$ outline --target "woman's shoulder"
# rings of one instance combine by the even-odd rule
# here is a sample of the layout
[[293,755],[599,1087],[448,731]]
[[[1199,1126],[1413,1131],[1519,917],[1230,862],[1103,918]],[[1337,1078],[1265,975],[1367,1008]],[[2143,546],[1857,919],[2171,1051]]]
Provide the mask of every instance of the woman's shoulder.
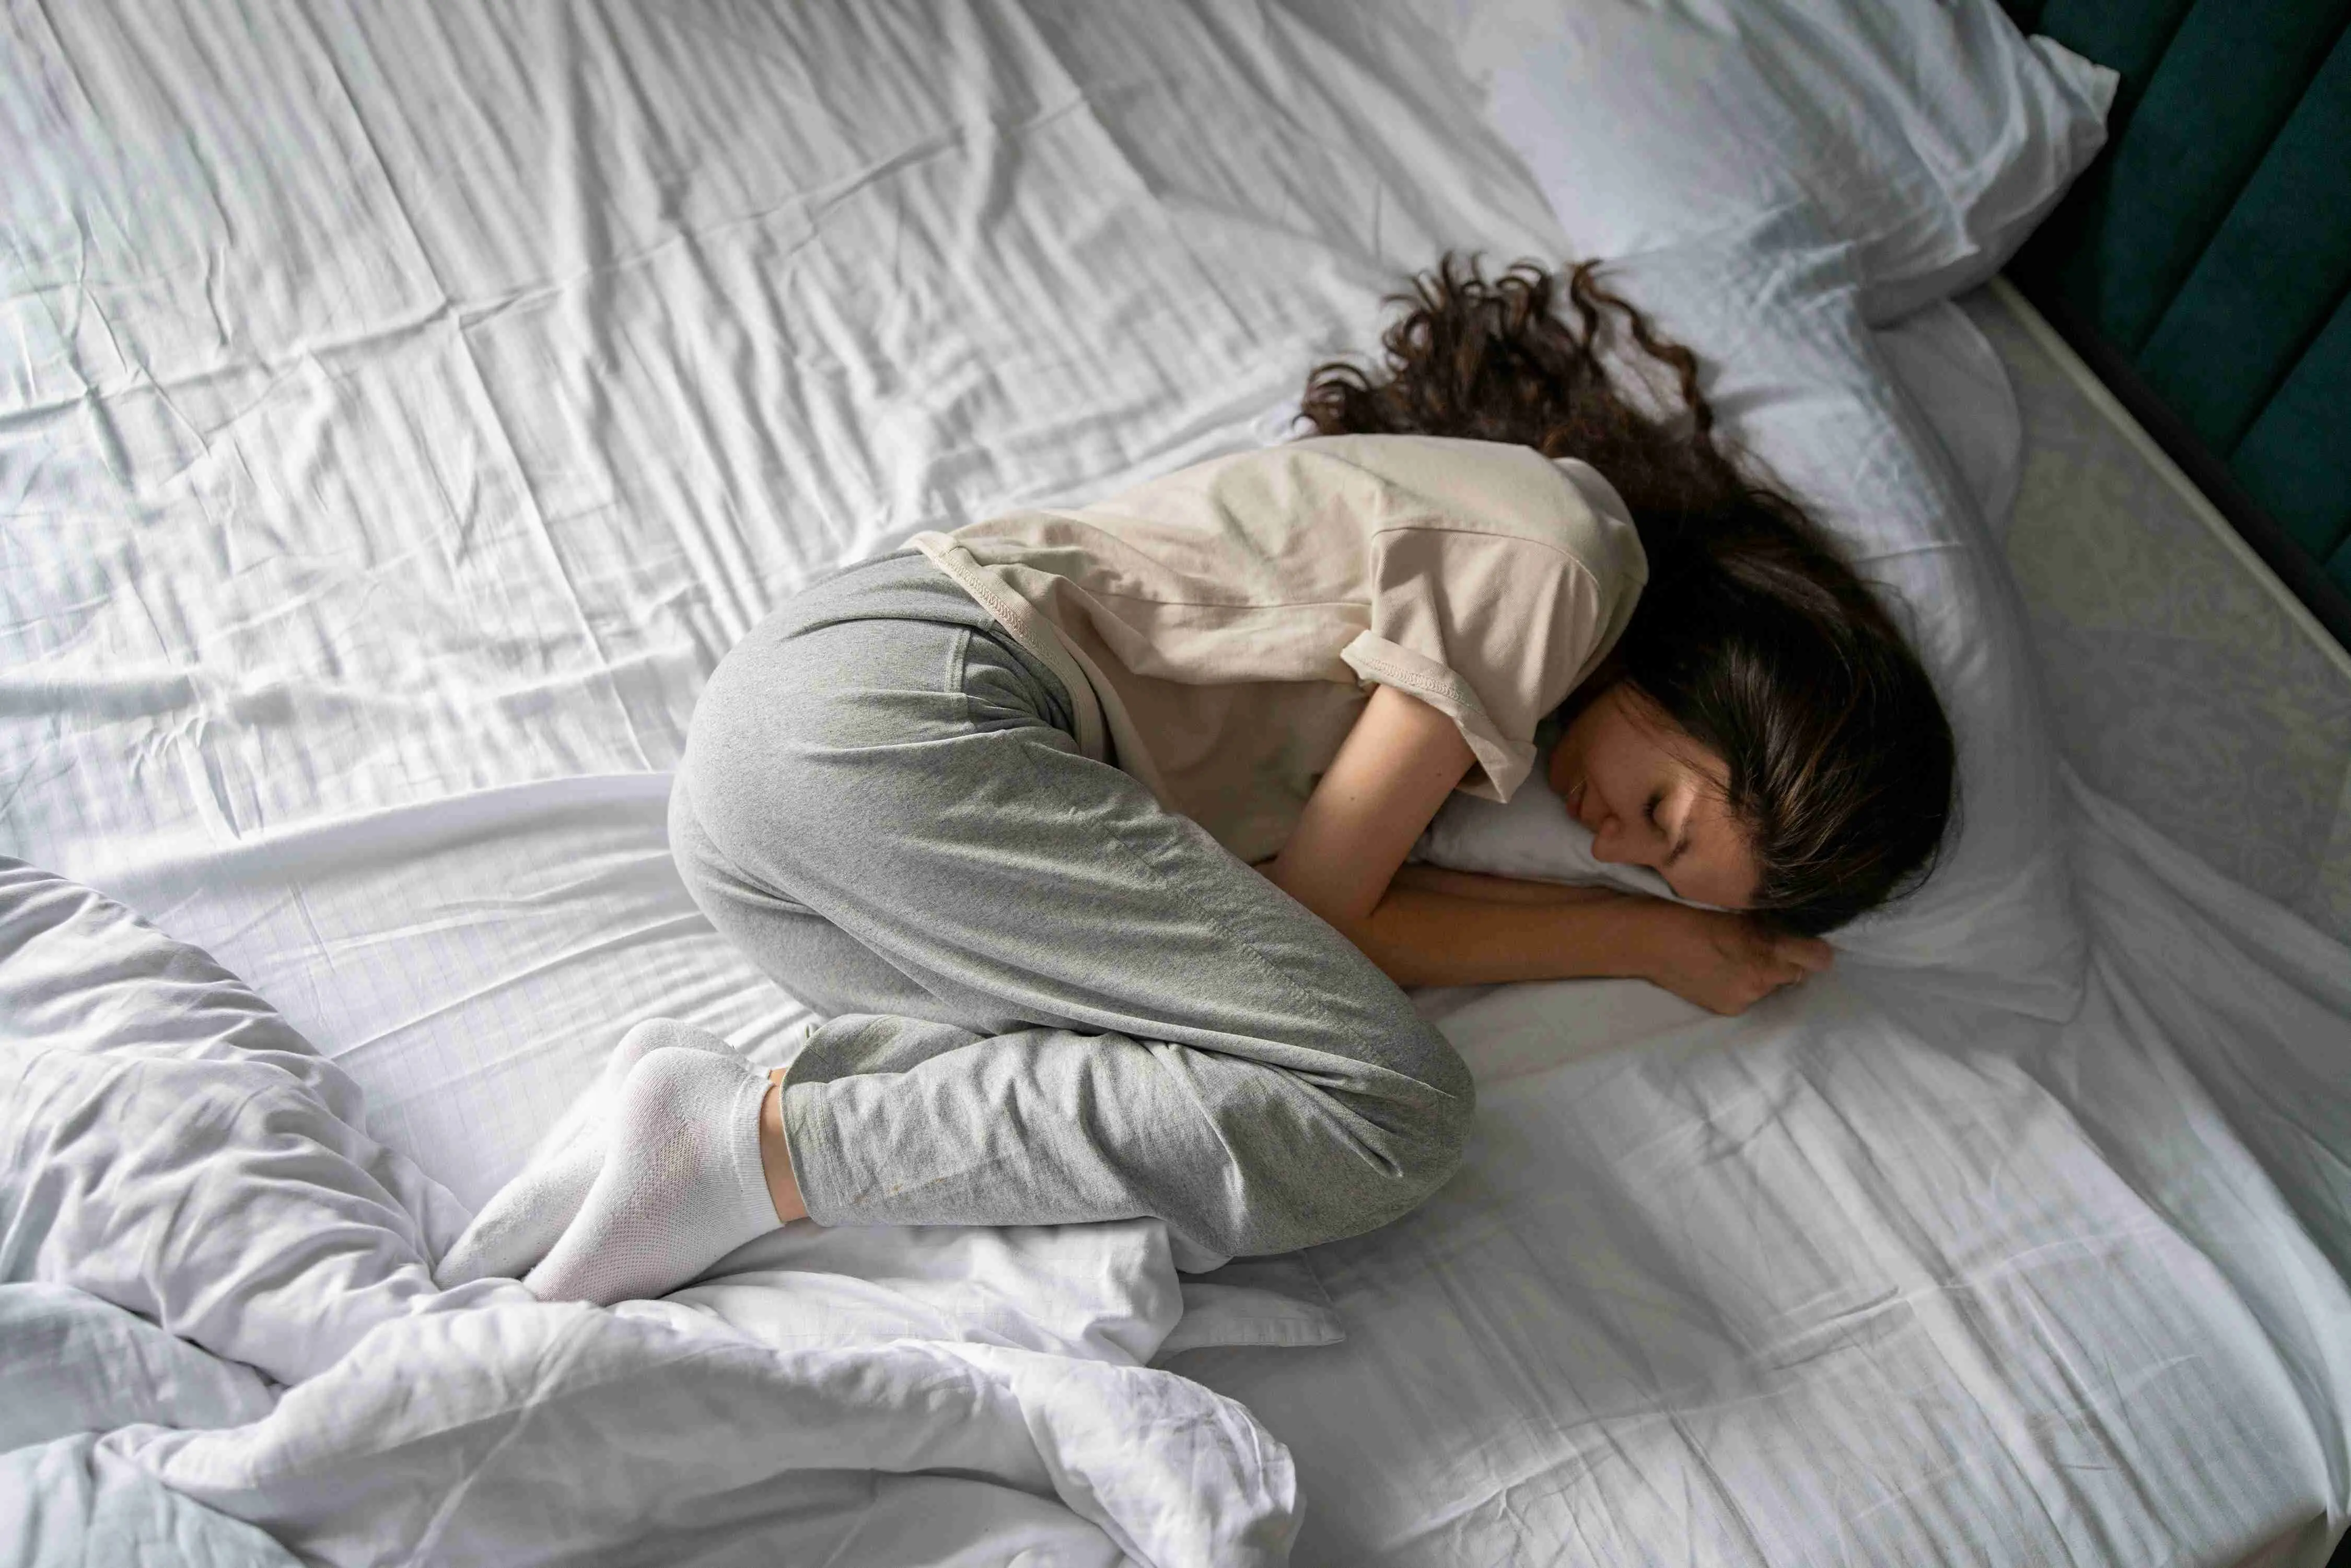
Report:
[[1419,434],[1312,436],[1210,458],[1093,502],[1069,515],[1115,534],[1154,526],[1294,540],[1298,528],[1349,532],[1366,538],[1398,529],[1461,536],[1485,556],[1505,540],[1569,558],[1605,585],[1638,588],[1647,578],[1646,555],[1628,511],[1614,486],[1588,465],[1573,459],[1552,460],[1526,445]]
[[1434,527],[1514,537],[1547,545],[1574,556],[1597,574],[1644,581],[1646,562],[1630,511],[1614,486],[1592,465],[1574,458],[1551,459],[1531,446],[1462,438],[1418,435],[1370,434],[1313,437],[1290,444],[1291,448],[1368,471],[1398,492],[1403,514]]

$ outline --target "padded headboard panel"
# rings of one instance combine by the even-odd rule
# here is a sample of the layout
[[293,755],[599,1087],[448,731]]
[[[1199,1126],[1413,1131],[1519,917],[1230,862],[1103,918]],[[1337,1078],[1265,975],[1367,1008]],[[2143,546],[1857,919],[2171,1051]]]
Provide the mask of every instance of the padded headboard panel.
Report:
[[2002,0],[2017,23],[2122,73],[2106,151],[2011,267],[2011,277],[2338,639],[2351,647],[2351,0]]

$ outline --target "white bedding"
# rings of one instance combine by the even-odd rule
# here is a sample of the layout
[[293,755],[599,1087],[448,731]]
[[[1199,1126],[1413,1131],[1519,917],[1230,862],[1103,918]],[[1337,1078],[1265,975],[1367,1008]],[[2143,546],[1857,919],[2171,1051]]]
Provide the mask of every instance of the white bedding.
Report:
[[1245,1402],[1297,1455],[1309,1523],[1293,1562],[1328,1565],[1498,1562],[1544,1545],[1564,1561],[1604,1563],[2323,1563],[2343,1522],[2351,1335],[2342,1062],[2351,1051],[2351,970],[2340,948],[2077,789],[2074,801],[2085,909],[2099,939],[2087,1005],[2065,1026],[1923,998],[1855,973],[1729,1023],[1611,981],[1597,1002],[1556,985],[1424,994],[1426,1006],[1479,1071],[1482,1127],[1465,1172],[1424,1209],[1380,1235],[1311,1254],[1349,1332],[1344,1343],[1280,1358],[1208,1351],[1171,1364]]
[[[203,946],[277,1005],[365,1094],[364,1131],[476,1205],[517,1166],[630,1020],[665,1012],[770,1057],[800,1009],[751,972],[695,915],[666,861],[662,801],[702,675],[728,644],[813,571],[1018,501],[1087,495],[1279,432],[1309,364],[1369,344],[1381,295],[1448,246],[1556,256],[1563,244],[1529,175],[1410,16],[1343,5],[578,8],[326,5],[241,17],[224,3],[12,12],[0,47],[0,110],[16,147],[0,210],[0,851],[89,883]],[[1154,1544],[1103,1533],[1088,1489],[1151,1500],[1181,1477],[1164,1439],[1244,1402],[1276,1441],[1206,1500],[1279,1521],[1293,1456],[1307,1562],[2319,1562],[2351,1509],[2351,961],[2078,800],[2085,907],[2099,936],[2089,1007],[2060,1027],[1836,982],[1735,1022],[1629,983],[1427,995],[1479,1073],[1487,1109],[1464,1177],[1406,1224],[1309,1259],[1348,1341],[1322,1349],[1205,1350],[1174,1364],[1209,1385],[1083,1354],[1085,1336],[938,1350],[986,1315],[907,1294],[933,1349],[764,1348],[680,1304],[610,1315],[513,1303],[392,1324],[256,1425],[206,1436],[151,1427],[19,1449],[0,1461],[0,1498],[57,1511],[101,1501],[235,1562],[265,1550],[225,1521],[255,1520],[311,1555],[359,1557],[385,1541],[510,1555],[521,1536],[672,1561],[815,1552],[768,1511],[799,1474],[812,1530],[886,1492],[958,1543],[872,1534],[838,1560],[1199,1559],[1179,1506]],[[413,1379],[444,1421],[416,1468],[360,1463],[380,1410]],[[607,1439],[634,1420],[675,1461],[638,1473]],[[576,1490],[579,1519],[500,1511]]]
[[907,1340],[861,1348],[781,1354],[656,1302],[611,1312],[529,1303],[398,1320],[251,1425],[204,1432],[129,1424],[95,1440],[77,1435],[0,1455],[0,1514],[22,1561],[43,1565],[144,1561],[279,1562],[253,1547],[251,1530],[314,1563],[738,1561],[984,1564],[1028,1561],[1071,1564],[1280,1563],[1294,1525],[1291,1475],[1243,1411],[1184,1378],[1159,1372],[989,1346]]
[[247,1552],[251,1525],[308,1561],[594,1561],[701,1547],[841,1562],[1016,1559],[1164,1564],[1280,1563],[1299,1521],[1291,1461],[1241,1406],[1146,1363],[1183,1345],[1327,1343],[1333,1328],[1320,1300],[1268,1293],[1268,1267],[1218,1278],[1192,1311],[1159,1220],[1052,1228],[786,1228],[739,1249],[698,1285],[611,1312],[538,1302],[511,1279],[435,1289],[431,1265],[463,1228],[466,1213],[413,1161],[366,1136],[359,1089],[234,976],[88,889],[12,862],[0,870],[0,1536],[45,1563]]

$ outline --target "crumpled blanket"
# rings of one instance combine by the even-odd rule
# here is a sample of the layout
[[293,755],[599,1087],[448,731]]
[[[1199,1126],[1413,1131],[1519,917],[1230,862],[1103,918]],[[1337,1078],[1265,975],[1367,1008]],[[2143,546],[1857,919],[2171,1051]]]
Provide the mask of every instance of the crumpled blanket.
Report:
[[407,1159],[369,1137],[358,1089],[234,976],[87,889],[11,862],[0,869],[0,1533],[27,1562],[375,1563],[759,1562],[1223,1564],[1282,1563],[1301,1516],[1290,1458],[1239,1404],[1146,1362],[1173,1344],[1311,1338],[1311,1303],[1251,1317],[1272,1295],[1243,1281],[1197,1287],[1201,1322],[1178,1340],[1186,1297],[1157,1221],[993,1231],[785,1229],[739,1250],[709,1280],[670,1299],[606,1309],[538,1302],[512,1281],[435,1288],[429,1265],[465,1225],[465,1210]]

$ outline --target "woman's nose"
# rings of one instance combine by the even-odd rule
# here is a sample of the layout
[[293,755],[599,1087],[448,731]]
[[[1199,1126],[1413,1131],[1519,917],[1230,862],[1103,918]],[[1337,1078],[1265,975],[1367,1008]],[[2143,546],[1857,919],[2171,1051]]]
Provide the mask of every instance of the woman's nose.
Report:
[[1643,855],[1617,819],[1611,816],[1594,835],[1593,849],[1593,858],[1604,862],[1654,866],[1652,861]]

